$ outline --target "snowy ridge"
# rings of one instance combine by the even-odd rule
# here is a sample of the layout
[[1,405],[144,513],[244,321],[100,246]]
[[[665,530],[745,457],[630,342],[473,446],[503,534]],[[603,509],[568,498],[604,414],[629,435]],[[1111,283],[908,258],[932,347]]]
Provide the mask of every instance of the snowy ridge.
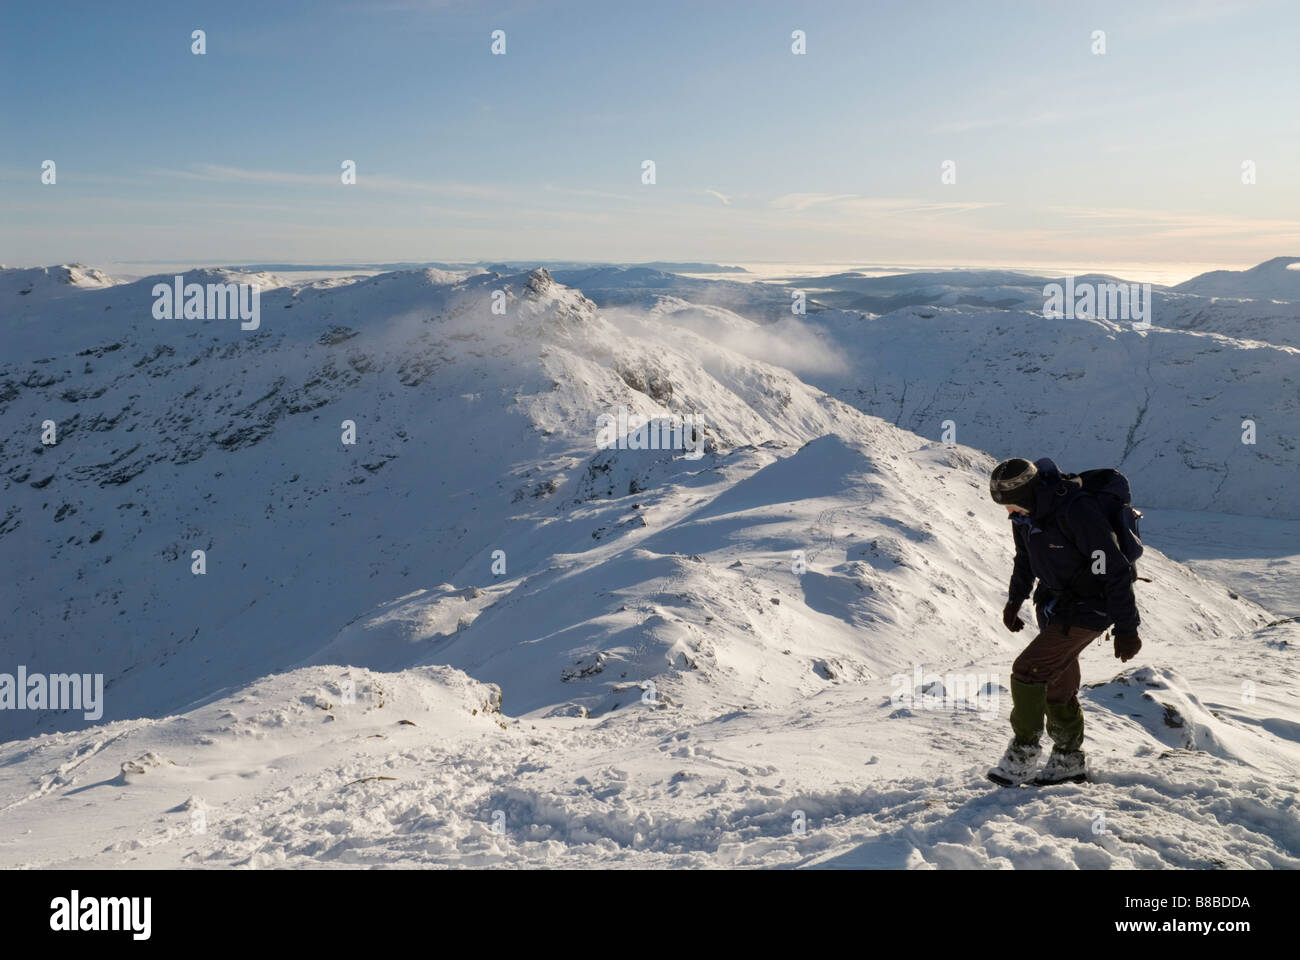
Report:
[[[1191,330],[1134,330],[1131,325],[1102,320],[1055,320],[1020,311],[976,312],[939,307],[916,307],[870,319],[846,311],[827,311],[773,325],[752,326],[753,337],[736,331],[746,321],[734,316],[716,326],[738,350],[775,360],[784,353],[803,379],[863,411],[933,439],[943,438],[946,420],[953,423],[956,440],[1004,456],[1049,455],[1080,470],[1091,464],[1116,465],[1130,477],[1141,506],[1287,517],[1300,515],[1289,488],[1300,465],[1300,382],[1295,378],[1300,351],[1294,347]],[[663,319],[699,328],[698,320],[685,311],[664,311]],[[1256,423],[1255,444],[1243,444],[1243,420]]]
[[[10,505],[0,524],[3,573],[23,588],[7,595],[7,614],[24,629],[10,641],[17,662],[53,664],[90,658],[83,670],[105,673],[110,717],[181,706],[206,692],[215,647],[242,681],[299,662],[359,612],[428,584],[454,580],[470,564],[477,584],[488,574],[491,550],[532,539],[529,529],[551,524],[593,455],[597,414],[623,406],[644,417],[700,412],[710,444],[795,443],[867,423],[866,419],[776,367],[708,348],[707,343],[667,328],[630,339],[597,314],[590,302],[539,273],[506,278],[480,274],[449,285],[442,274],[413,271],[332,288],[276,289],[262,296],[263,328],[245,335],[236,321],[154,321],[148,310],[152,278],[106,291],[77,314],[70,310],[57,336],[38,323],[27,328],[44,363],[10,363],[0,370],[0,414],[11,427],[0,441]],[[4,713],[0,728],[9,736],[49,715]],[[27,431],[49,418],[58,424],[59,444],[46,447]],[[490,292],[508,290],[512,313],[493,322]],[[211,572],[198,578],[189,571],[194,549],[207,551]],[[356,446],[340,443],[345,418],[359,424]],[[107,314],[131,320],[109,341]],[[291,586],[305,580],[314,596],[307,605]],[[286,618],[300,625],[295,637],[282,636]]]
[[1222,270],[1205,273],[1172,288],[1174,291],[1208,297],[1289,301],[1300,301],[1300,257],[1277,257],[1249,269],[1240,271]]
[[79,264],[49,267],[25,268],[10,268],[0,265],[0,307],[6,314],[25,308],[30,309],[31,304],[63,301],[82,293],[103,289],[117,283],[109,275],[98,269]]
[[1177,329],[1219,335],[1242,341],[1260,341],[1271,344],[1300,348],[1300,296],[1293,302],[1241,299],[1219,299],[1178,294],[1156,295],[1154,313],[1156,325],[1168,329]]
[[[542,270],[510,275],[426,270],[267,288],[258,332],[231,321],[154,321],[148,280],[86,291],[58,306],[33,298],[9,320],[27,349],[0,367],[7,511],[0,524],[8,656],[32,670],[104,672],[105,718],[89,726],[78,714],[0,712],[1,864],[12,866],[541,865],[925,867],[1300,866],[1296,625],[1162,555],[1157,531],[1142,562],[1143,655],[1124,669],[1101,642],[1082,656],[1094,784],[1041,791],[992,791],[982,772],[1005,742],[1009,665],[1027,638],[999,624],[1012,555],[1007,520],[986,498],[990,454],[909,433],[905,402],[883,420],[847,384],[876,383],[889,403],[896,370],[935,383],[945,370],[1034,366],[1014,345],[1041,330],[1026,314],[919,309],[872,320],[831,311],[784,329],[659,291],[638,310],[605,310]],[[1295,359],[1287,348],[1198,334],[1075,321],[1053,341],[1099,377],[1125,357],[1169,365],[1170,407],[1187,406],[1177,360],[1227,371],[1253,360],[1265,385]],[[681,450],[596,449],[597,415],[622,407],[645,417],[699,416],[704,443],[696,460]],[[977,678],[988,710],[931,701],[955,690],[951,676]],[[966,385],[965,407],[996,424],[989,383]],[[82,804],[82,842],[58,829],[69,802]],[[1155,459],[1123,468],[1136,478],[1179,476]],[[1103,444],[1092,462],[1072,447],[1067,467],[1117,462]],[[1243,481],[1273,493],[1274,474],[1251,465]],[[58,445],[38,444],[44,418],[60,425]],[[191,574],[191,550],[207,551],[207,573]],[[356,446],[339,442],[344,419],[357,424]],[[1024,422],[1043,430],[1055,414],[1042,409]],[[1142,417],[1165,435],[1155,402]],[[975,444],[964,412],[957,439]]]
[[[1092,784],[1025,791],[992,790],[981,778],[991,723],[979,715],[894,709],[879,684],[827,689],[787,713],[740,708],[688,725],[661,710],[638,710],[601,722],[561,718],[520,721],[498,713],[497,691],[446,668],[384,673],[323,667],[274,676],[186,715],[154,721],[127,721],[0,748],[8,772],[0,814],[11,828],[0,855],[11,866],[196,866],[250,868],[286,866],[778,866],[898,868],[1295,868],[1300,865],[1300,820],[1292,771],[1299,751],[1294,724],[1266,735],[1260,717],[1191,702],[1190,683],[1206,691],[1208,673],[1190,681],[1169,670],[1136,667],[1083,692],[1093,736],[1111,746]],[[72,838],[49,807],[62,797],[82,797],[81,834]],[[1233,754],[1278,751],[1285,766],[1242,764]],[[356,703],[340,701],[350,682]]]

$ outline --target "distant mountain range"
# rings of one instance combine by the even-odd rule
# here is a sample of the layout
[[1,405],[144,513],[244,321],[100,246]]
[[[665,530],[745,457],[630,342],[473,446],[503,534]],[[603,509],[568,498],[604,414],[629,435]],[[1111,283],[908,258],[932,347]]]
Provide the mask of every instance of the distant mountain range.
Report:
[[746,268],[703,262],[651,262],[631,264],[613,264],[591,261],[535,261],[484,261],[455,263],[439,262],[331,263],[312,264],[290,263],[270,263],[247,265],[230,265],[228,269],[254,272],[265,271],[286,273],[334,271],[383,272],[431,268],[453,270],[480,269],[505,273],[510,273],[542,266],[554,270],[617,266],[631,268],[640,268],[690,274],[747,273]]
[[1242,299],[1267,299],[1289,301],[1300,301],[1300,257],[1277,257],[1249,269],[1240,271],[1222,270],[1208,272],[1171,288],[1173,291],[1201,296]]

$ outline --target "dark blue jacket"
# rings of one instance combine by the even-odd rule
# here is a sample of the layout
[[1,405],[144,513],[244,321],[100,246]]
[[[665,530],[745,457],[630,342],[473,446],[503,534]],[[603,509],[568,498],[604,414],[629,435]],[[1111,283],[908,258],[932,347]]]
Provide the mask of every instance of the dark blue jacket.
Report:
[[[1132,586],[1133,568],[1120,550],[1109,521],[1093,496],[1083,494],[1079,478],[1062,475],[1053,460],[1045,458],[1034,462],[1039,472],[1037,499],[1032,515],[1012,514],[1012,522],[1016,551],[1008,598],[1017,606],[1030,596],[1031,589],[1040,627],[1053,622],[1101,631],[1113,625],[1117,634],[1136,633],[1140,622]],[[1095,550],[1104,556],[1104,574],[1093,574]]]

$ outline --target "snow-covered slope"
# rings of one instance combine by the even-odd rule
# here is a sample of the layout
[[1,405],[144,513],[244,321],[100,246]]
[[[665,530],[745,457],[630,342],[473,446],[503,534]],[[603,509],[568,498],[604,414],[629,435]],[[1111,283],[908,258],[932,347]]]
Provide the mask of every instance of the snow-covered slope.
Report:
[[26,268],[8,268],[0,265],[0,310],[5,315],[18,312],[32,312],[36,304],[56,303],[60,306],[69,299],[87,291],[96,291],[113,285],[115,281],[103,271],[79,264],[48,267]]
[[[512,716],[493,689],[445,667],[378,673],[357,668],[313,667],[267,678],[182,717],[128,721],[1,746],[0,864],[21,867],[639,866],[644,867],[776,866],[906,868],[1300,868],[1294,647],[1300,633],[1284,625],[1215,644],[1192,639],[1147,657],[1159,664],[1116,671],[1107,651],[1085,652],[1083,702],[1093,754],[1094,783],[1035,791],[993,789],[981,775],[1005,734],[1006,698],[998,715],[893,703],[891,683],[835,677],[784,710],[744,701],[704,717],[640,702],[601,720]],[[1248,704],[1241,696],[1242,675],[1259,679]],[[936,695],[949,680],[936,678],[928,689]]]
[[[1010,537],[983,497],[984,456],[914,440],[885,426],[869,445],[827,436],[795,451],[758,447],[696,475],[659,477],[653,492],[594,502],[582,525],[613,530],[544,571],[477,588],[444,585],[396,599],[339,633],[318,665],[269,678],[177,718],[130,720],[1,747],[0,811],[13,839],[0,846],[1,863],[18,866],[642,865],[651,866],[779,865],[907,867],[1298,866],[1295,629],[1154,553],[1143,564],[1155,583],[1143,585],[1144,665],[1121,668],[1102,644],[1084,654],[1085,697],[1096,783],[1035,794],[993,790],[981,770],[1006,738],[1007,672],[1020,643],[996,626]],[[83,824],[74,835],[58,826],[72,800]],[[975,688],[987,694],[975,707],[941,702]],[[791,569],[792,546],[805,551],[806,571]],[[650,527],[615,520],[646,511]],[[408,667],[414,658],[453,666]]]
[[[1044,287],[1050,283],[1065,284],[1065,277],[1051,278],[1010,271],[984,270],[948,270],[932,272],[919,272],[882,276],[867,276],[857,271],[790,281],[789,286],[813,292],[817,301],[835,308],[881,314],[913,306],[944,306],[980,309],[1012,309],[1043,310]],[[1118,278],[1103,274],[1086,274],[1073,277],[1075,283],[1103,284],[1117,282]]]
[[[1139,599],[1146,647],[1125,669],[1099,644],[1084,655],[1085,703],[1098,783],[1040,794],[991,791],[981,772],[1005,745],[1008,667],[1025,640],[1000,626],[1012,546],[1005,516],[987,500],[988,453],[928,440],[839,401],[806,381],[867,368],[832,325],[800,330],[804,380],[767,356],[780,342],[748,337],[745,318],[680,302],[608,315],[542,271],[508,276],[417,271],[275,289],[262,296],[260,330],[242,332],[237,321],[155,321],[149,280],[86,292],[59,307],[57,336],[38,301],[4,319],[23,349],[0,370],[7,514],[0,529],[6,660],[32,670],[105,673],[105,717],[2,711],[0,863],[17,866],[423,864],[958,866],[1300,866],[1294,770],[1300,754],[1294,624],[1163,556],[1152,535]],[[647,417],[699,416],[701,450],[597,449],[597,416],[622,406]],[[977,709],[925,698],[978,689]],[[58,445],[39,443],[43,419],[59,425]],[[206,550],[207,573],[191,574],[193,549]],[[343,420],[356,423],[356,445],[340,443]],[[75,808],[79,831],[60,828]]]
[[[1283,517],[1300,517],[1300,507],[1290,492],[1300,463],[1300,349],[1200,332],[1155,328],[1145,331],[1107,321],[1051,319],[1020,311],[976,312],[946,308],[912,308],[874,318],[833,310],[754,329],[752,338],[736,332],[745,320],[733,317],[717,327],[737,348],[758,355],[780,357],[772,343],[805,344],[791,363],[805,379],[857,408],[933,439],[954,439],[1002,456],[1052,456],[1071,470],[1113,464],[1130,475],[1141,505]],[[666,311],[666,321],[684,315],[686,325],[699,330],[698,319],[681,311]],[[1254,443],[1243,443],[1245,419],[1255,422]],[[800,357],[835,357],[839,364],[801,363]]]
[[1154,295],[1153,324],[1163,328],[1217,334],[1239,340],[1255,341],[1300,348],[1300,296],[1293,303],[1269,300],[1225,299],[1171,293]]
[[[558,282],[579,289],[600,307],[647,307],[663,296],[676,296],[697,305],[709,305],[728,309],[754,321],[765,322],[777,320],[790,313],[791,292],[785,285],[773,283],[712,280],[680,275],[644,266],[632,267],[600,266],[578,269],[556,270],[554,276]],[[814,297],[811,304],[815,309],[819,303]]]
[[1172,288],[1176,292],[1212,297],[1263,300],[1300,301],[1300,257],[1277,257],[1244,271],[1218,270],[1202,274]]
[[[1003,456],[1048,453],[1075,469],[1091,463],[1120,465],[1136,482],[1144,505],[1273,517],[1300,517],[1289,487],[1300,464],[1300,375],[1300,314],[1295,303],[1221,299],[1155,290],[1151,330],[1137,332],[1130,323],[1042,317],[1045,278],[1005,271],[948,271],[873,277],[852,273],[789,282],[810,295],[807,317],[797,318],[767,284],[744,300],[745,285],[607,269],[573,277],[595,283],[601,306],[651,316],[789,369],[855,407],[937,440],[950,420],[958,440]],[[1113,276],[1076,276],[1077,283],[1111,281]],[[1291,262],[1282,257],[1259,268]],[[855,309],[823,309],[828,303]]]
[[[1003,270],[953,270],[871,276],[855,271],[789,281],[790,286],[815,291],[819,301],[837,308],[882,314],[912,306],[941,306],[1042,311],[1045,284],[1065,284],[1065,277],[1050,277]],[[1278,257],[1242,271],[1220,270],[1205,273],[1169,288],[1153,284],[1153,292],[1159,295],[1175,294],[1187,297],[1288,301],[1300,301],[1300,257]],[[1074,285],[1128,282],[1123,277],[1092,273],[1074,275]]]
[[[528,569],[540,542],[556,550],[554,534],[535,530],[574,517],[560,502],[596,494],[583,484],[610,468],[596,447],[598,414],[624,406],[639,416],[699,413],[709,442],[731,447],[776,441],[797,444],[831,432],[860,437],[871,422],[783,370],[736,355],[667,326],[632,337],[608,323],[581,294],[555,285],[544,272],[507,277],[412,272],[334,286],[273,289],[261,298],[261,329],[245,333],[237,321],[155,320],[151,313],[153,278],[87,295],[64,308],[57,333],[41,320],[46,304],[8,319],[13,337],[34,360],[8,362],[0,369],[6,509],[0,529],[6,618],[18,627],[9,645],[17,662],[106,674],[109,718],[176,708],[211,691],[213,672],[241,682],[309,657],[343,624],[378,603],[445,581],[483,582],[495,549],[506,549],[508,569]],[[3,733],[11,737],[50,715],[0,713]],[[509,294],[506,317],[491,313],[493,290]],[[58,444],[40,443],[45,420],[56,423]],[[206,574],[191,573],[194,550],[206,551]],[[343,444],[344,420],[356,423],[356,445]],[[593,529],[583,527],[573,546],[590,542]]]

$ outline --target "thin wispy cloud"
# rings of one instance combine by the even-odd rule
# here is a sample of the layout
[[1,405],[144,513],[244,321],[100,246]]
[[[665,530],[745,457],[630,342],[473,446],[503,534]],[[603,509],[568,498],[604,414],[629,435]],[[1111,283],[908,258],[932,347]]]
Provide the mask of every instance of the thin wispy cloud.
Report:
[[1005,128],[1016,128],[1041,126],[1065,122],[1069,119],[1065,114],[1051,110],[1027,115],[1010,115],[973,117],[941,123],[933,128],[933,132],[940,134],[964,133],[978,130]]
[[[274,184],[288,186],[341,186],[340,171],[327,173],[254,169],[211,164],[197,164],[187,169],[157,169],[152,174],[187,180],[218,183]],[[506,200],[510,194],[497,186],[443,181],[422,181],[377,174],[369,174],[359,169],[355,188],[402,194],[423,194],[477,198],[489,200]]]
[[546,192],[568,196],[601,199],[609,199],[623,201],[632,201],[636,199],[633,195],[602,190],[559,186],[548,183],[543,188]]
[[1266,218],[1178,211],[1165,211],[1123,208],[1110,208],[1052,207],[1050,211],[1068,220],[1091,221],[1104,221],[1109,226],[1126,229],[1141,228],[1154,228],[1165,231],[1162,235],[1182,234],[1211,236],[1218,234],[1251,234],[1291,236],[1300,229],[1300,218]]
[[169,169],[165,168],[148,171],[151,175],[158,175],[180,179],[210,182],[270,183],[292,185],[326,185],[339,182],[337,175],[324,173],[316,174],[297,172],[246,169],[205,163],[199,163],[188,169]]
[[770,206],[778,209],[799,212],[816,209],[826,212],[836,212],[852,216],[868,214],[911,214],[923,216],[967,212],[1002,205],[993,201],[936,201],[913,198],[867,197],[854,194],[817,194],[797,193],[778,196],[770,201]]
[[776,208],[790,210],[798,212],[820,206],[856,199],[856,195],[850,194],[800,193],[790,193],[776,197],[770,201],[770,205]]

